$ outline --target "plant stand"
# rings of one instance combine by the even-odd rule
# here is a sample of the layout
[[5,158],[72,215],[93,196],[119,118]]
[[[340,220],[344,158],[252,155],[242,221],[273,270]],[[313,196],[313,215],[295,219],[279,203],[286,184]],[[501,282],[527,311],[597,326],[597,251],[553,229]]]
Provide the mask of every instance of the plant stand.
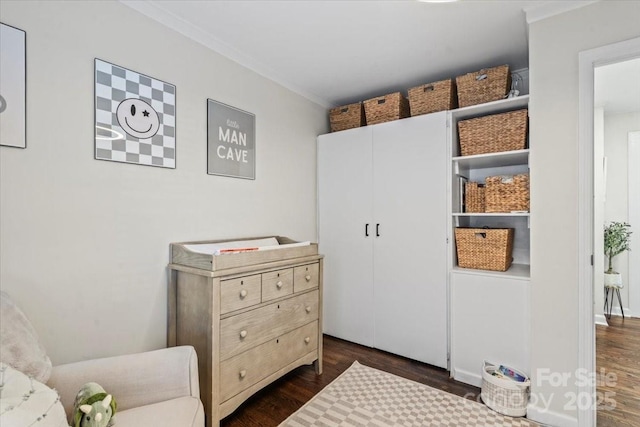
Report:
[[610,319],[614,300],[614,296],[617,296],[618,301],[622,315],[624,320],[624,313],[623,306],[620,293],[620,290],[624,287],[622,281],[622,277],[620,273],[605,273],[604,277],[605,295],[604,309],[608,319]]

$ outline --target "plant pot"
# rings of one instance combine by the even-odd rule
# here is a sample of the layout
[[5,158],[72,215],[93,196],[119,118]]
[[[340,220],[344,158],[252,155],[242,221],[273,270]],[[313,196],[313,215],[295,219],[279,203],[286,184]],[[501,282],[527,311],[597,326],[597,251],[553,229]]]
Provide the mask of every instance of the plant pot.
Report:
[[604,275],[604,285],[607,286],[621,286],[622,284],[622,276],[621,274],[616,272],[610,273],[605,272]]

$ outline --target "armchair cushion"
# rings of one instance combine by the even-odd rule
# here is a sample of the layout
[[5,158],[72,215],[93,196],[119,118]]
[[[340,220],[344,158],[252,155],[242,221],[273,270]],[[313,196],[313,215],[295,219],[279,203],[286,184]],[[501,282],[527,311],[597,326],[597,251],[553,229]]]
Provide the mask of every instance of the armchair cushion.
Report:
[[0,292],[0,361],[5,363],[45,384],[51,374],[52,363],[39,339],[35,330],[22,311],[5,292]]
[[204,426],[204,411],[199,399],[195,397],[187,396],[160,403],[153,404],[135,408],[123,412],[119,412],[116,416],[117,421],[114,427],[137,427],[142,426],[165,427],[200,427]]

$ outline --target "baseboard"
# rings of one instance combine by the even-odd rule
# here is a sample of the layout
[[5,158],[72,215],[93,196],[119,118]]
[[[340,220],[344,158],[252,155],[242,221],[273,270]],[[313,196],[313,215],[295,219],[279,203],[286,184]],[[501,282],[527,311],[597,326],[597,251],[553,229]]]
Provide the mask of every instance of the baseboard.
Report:
[[577,418],[570,417],[561,413],[551,411],[545,408],[541,408],[530,405],[527,408],[527,419],[549,426],[560,427],[578,427],[578,422]]
[[[639,317],[638,313],[634,313],[633,311],[626,307],[624,309],[624,316],[627,317]],[[622,312],[619,307],[613,307],[611,314],[614,316],[622,316]]]
[[455,369],[454,374],[454,379],[461,382],[478,387],[481,387],[482,383],[482,378],[480,374],[473,373],[459,369]]
[[594,316],[595,320],[595,324],[604,326],[608,326],[608,323],[604,314],[597,314]]

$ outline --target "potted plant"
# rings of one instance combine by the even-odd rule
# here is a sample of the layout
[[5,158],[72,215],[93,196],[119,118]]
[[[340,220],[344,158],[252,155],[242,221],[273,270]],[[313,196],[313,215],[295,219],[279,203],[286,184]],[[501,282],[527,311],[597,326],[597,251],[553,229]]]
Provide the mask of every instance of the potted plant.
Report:
[[608,268],[605,273],[605,285],[622,285],[621,274],[613,270],[613,258],[621,253],[630,249],[630,235],[633,234],[629,230],[630,225],[628,223],[620,222],[612,222],[604,228],[604,252],[607,257],[608,255]]

